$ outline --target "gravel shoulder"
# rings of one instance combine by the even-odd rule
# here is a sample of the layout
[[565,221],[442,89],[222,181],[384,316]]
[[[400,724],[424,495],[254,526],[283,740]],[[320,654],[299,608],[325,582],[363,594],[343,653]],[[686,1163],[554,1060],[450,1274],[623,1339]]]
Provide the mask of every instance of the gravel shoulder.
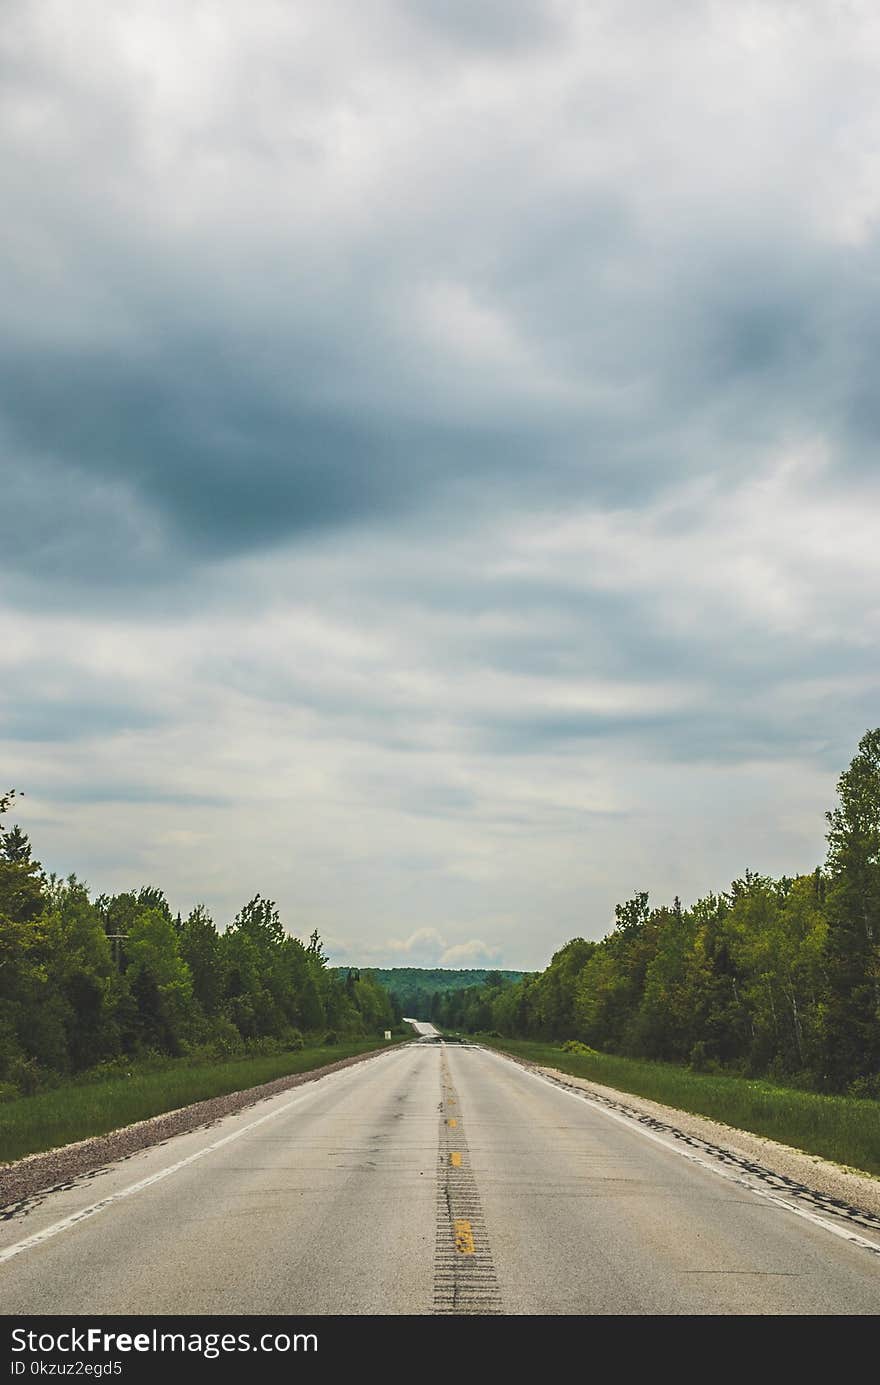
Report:
[[279,1093],[299,1086],[336,1071],[370,1059],[388,1049],[376,1049],[313,1069],[279,1078],[252,1088],[222,1095],[167,1112],[107,1133],[26,1157],[13,1163],[0,1166],[0,1213],[34,1195],[68,1183],[75,1178],[132,1155],[145,1148],[162,1143],[174,1136],[217,1122],[221,1118]]

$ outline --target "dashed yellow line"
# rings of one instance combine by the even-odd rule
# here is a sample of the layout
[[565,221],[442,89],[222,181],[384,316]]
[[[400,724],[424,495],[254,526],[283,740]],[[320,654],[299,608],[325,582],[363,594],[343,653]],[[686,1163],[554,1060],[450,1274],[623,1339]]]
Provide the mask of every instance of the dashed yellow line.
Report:
[[456,1167],[460,1167],[462,1162],[462,1156],[460,1152],[451,1152],[449,1157],[451,1166]]
[[462,1254],[471,1255],[475,1253],[474,1239],[471,1224],[467,1219],[455,1219],[453,1225],[456,1251]]

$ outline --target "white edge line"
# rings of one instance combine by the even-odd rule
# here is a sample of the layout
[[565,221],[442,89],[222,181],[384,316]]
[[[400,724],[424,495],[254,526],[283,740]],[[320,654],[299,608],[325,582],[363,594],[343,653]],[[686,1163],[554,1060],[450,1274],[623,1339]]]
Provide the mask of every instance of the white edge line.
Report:
[[[140,1192],[247,1134],[263,1124],[285,1113],[320,1091],[320,1083],[328,1077],[342,1077],[342,1072],[311,1079],[310,1089],[283,1105],[261,1116],[247,1125],[210,1144],[181,1160],[93,1204],[74,1213],[0,1252],[0,1265],[18,1255],[41,1244],[82,1221],[90,1218],[116,1203]],[[389,1057],[402,1051],[405,1045],[396,1045],[393,1049],[377,1052],[376,1058]]]
[[[745,1188],[759,1197],[818,1226],[847,1241],[880,1256],[880,1245],[803,1207],[798,1206],[764,1189],[757,1187],[747,1179],[686,1149],[658,1133],[645,1127],[638,1119],[604,1106],[587,1095],[573,1091],[541,1073],[535,1072],[492,1050],[484,1050],[503,1061],[511,1062],[527,1075],[573,1099],[583,1103],[666,1149],[722,1178]],[[621,1092],[624,1099],[627,1093]]]

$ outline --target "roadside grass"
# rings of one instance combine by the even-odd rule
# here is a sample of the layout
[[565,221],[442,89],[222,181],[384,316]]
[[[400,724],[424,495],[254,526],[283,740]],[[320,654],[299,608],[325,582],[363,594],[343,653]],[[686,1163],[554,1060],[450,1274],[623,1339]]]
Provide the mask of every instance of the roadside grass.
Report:
[[698,1074],[672,1064],[624,1058],[613,1055],[568,1053],[554,1044],[512,1039],[498,1039],[476,1034],[475,1041],[536,1063],[625,1092],[631,1093],[765,1137],[875,1176],[880,1176],[880,1101],[818,1094],[735,1076]]
[[198,1101],[250,1088],[284,1076],[309,1071],[341,1059],[389,1047],[410,1040],[407,1034],[384,1041],[375,1038],[341,1041],[331,1046],[317,1046],[270,1056],[252,1056],[218,1061],[170,1059],[157,1070],[154,1064],[141,1071],[133,1061],[130,1076],[115,1076],[100,1080],[68,1081],[53,1089],[0,1104],[0,1164],[108,1132]]

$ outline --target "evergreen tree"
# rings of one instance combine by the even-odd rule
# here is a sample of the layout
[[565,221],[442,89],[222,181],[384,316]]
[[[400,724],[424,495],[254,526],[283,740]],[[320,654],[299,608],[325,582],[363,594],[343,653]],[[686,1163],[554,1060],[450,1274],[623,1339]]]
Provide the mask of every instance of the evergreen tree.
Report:
[[31,848],[29,839],[17,823],[8,831],[2,835],[2,857],[7,863],[28,865],[31,860]]

